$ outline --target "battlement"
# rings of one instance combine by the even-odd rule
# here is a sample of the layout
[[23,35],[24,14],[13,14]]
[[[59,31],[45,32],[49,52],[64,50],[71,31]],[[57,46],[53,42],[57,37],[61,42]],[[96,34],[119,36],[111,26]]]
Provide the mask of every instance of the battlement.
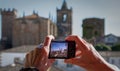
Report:
[[17,12],[17,10],[13,8],[14,9],[8,8],[9,9],[4,8],[4,9],[1,8],[0,10],[1,14],[16,14]]

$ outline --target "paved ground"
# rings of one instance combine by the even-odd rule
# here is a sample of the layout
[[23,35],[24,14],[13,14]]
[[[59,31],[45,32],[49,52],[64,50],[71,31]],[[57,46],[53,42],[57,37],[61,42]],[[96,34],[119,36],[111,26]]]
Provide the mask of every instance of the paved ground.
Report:
[[[17,65],[14,67],[13,68],[10,64],[10,66],[3,67],[1,68],[0,66],[0,71],[19,71],[22,66],[21,65]],[[60,69],[54,66],[53,66],[47,71],[64,71]]]

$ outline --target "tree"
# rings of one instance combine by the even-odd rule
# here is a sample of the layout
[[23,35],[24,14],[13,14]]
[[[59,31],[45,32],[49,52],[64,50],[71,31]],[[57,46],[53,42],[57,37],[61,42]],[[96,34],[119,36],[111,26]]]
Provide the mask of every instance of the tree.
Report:
[[117,44],[113,46],[112,47],[112,51],[120,51],[120,43],[118,44]]
[[111,51],[111,47],[108,46],[104,44],[97,44],[95,47],[96,50],[101,51]]

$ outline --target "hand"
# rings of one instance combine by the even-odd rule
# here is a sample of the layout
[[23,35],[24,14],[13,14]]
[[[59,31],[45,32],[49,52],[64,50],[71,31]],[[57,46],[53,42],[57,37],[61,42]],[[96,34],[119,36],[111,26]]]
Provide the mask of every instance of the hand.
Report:
[[52,40],[55,38],[52,36],[47,36],[45,40],[44,44],[42,48],[36,48],[30,52],[26,55],[25,66],[27,68],[32,67],[36,67],[36,68],[40,70],[38,71],[47,71],[47,70],[52,64],[55,60],[53,59],[48,59],[49,49],[51,41]]
[[64,62],[69,63],[77,65],[84,68],[89,71],[113,71],[110,67],[108,63],[102,58],[104,57],[100,57],[102,56],[97,52],[93,46],[81,38],[77,36],[68,36],[66,39],[66,40],[71,41],[71,40],[76,42],[76,57],[74,58],[64,60],[66,61]]

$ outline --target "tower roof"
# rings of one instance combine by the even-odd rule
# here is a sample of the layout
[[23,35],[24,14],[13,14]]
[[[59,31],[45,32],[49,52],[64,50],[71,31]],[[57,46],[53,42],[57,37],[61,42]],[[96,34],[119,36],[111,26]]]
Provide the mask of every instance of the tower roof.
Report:
[[68,9],[67,5],[66,0],[64,0],[63,3],[61,10],[62,9]]

